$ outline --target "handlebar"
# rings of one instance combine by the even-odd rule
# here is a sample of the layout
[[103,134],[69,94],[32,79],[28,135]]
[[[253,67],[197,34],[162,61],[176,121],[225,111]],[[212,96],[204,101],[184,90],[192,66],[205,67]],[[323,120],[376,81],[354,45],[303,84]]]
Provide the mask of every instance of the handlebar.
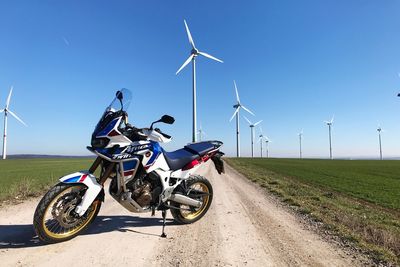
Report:
[[[146,130],[151,130],[148,128],[137,128],[129,124],[126,124],[126,126],[123,131],[123,134],[132,140],[137,139],[141,140],[145,140],[147,137],[144,133],[143,131]],[[162,132],[159,128],[152,129],[164,137],[170,140],[171,136]]]
[[154,130],[164,136],[165,138],[170,139],[171,137],[171,136],[162,132],[159,128],[155,128]]

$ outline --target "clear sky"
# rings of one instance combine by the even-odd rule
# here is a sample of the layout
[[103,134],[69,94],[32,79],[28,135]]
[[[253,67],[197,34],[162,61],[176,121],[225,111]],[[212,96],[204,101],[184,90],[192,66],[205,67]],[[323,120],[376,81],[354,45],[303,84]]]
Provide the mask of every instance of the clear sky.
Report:
[[[225,143],[224,151],[229,155],[235,154],[235,122],[229,123],[235,101],[233,80],[236,80],[242,102],[257,115],[248,117],[254,122],[261,119],[264,132],[273,142],[270,146],[270,155],[278,157],[296,157],[298,153],[298,132],[304,128],[303,152],[305,157],[329,157],[328,128],[323,122],[335,115],[333,131],[333,157],[378,157],[378,138],[376,130],[378,123],[386,130],[383,134],[383,151],[385,157],[400,156],[400,98],[395,97],[400,90],[400,1],[352,0],[207,1],[161,1],[0,1],[0,103],[3,108],[10,86],[15,85],[10,108],[28,124],[27,129],[10,117],[8,150],[10,154],[25,153],[79,155],[89,155],[85,147],[90,144],[92,130],[117,89],[124,87],[132,90],[134,98],[129,110],[130,122],[139,127],[145,127],[165,113],[176,118],[175,125],[159,125],[165,132],[175,136],[173,142],[164,147],[168,150],[178,149],[191,140],[191,72],[189,67],[176,76],[175,72],[189,55],[190,49],[183,22],[187,20],[195,42],[199,49],[224,60],[223,64],[201,57],[197,60],[198,90],[198,119],[209,139],[219,139]],[[250,155],[250,129],[242,117],[241,124],[242,155]],[[255,149],[259,155],[259,144]]]

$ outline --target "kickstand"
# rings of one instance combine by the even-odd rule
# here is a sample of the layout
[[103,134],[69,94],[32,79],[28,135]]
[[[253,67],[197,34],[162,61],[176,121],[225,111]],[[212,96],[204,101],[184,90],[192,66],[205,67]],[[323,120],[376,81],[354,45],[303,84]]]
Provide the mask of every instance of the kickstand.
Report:
[[161,236],[162,238],[166,238],[167,236],[164,231],[166,223],[166,210],[162,210],[163,224],[162,232]]

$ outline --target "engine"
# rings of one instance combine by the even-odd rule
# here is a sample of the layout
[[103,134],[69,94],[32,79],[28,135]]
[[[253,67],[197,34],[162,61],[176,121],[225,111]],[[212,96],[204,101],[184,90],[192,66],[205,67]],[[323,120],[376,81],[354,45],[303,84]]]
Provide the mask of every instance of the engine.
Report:
[[149,206],[151,203],[152,197],[152,193],[151,195],[152,188],[151,183],[147,181],[144,181],[140,184],[142,185],[138,185],[134,188],[132,197],[140,206],[145,207]]
[[160,184],[159,176],[155,173],[146,174],[135,179],[127,184],[127,188],[131,190],[132,194],[132,198],[143,208],[158,204],[159,194],[161,194],[162,188]]

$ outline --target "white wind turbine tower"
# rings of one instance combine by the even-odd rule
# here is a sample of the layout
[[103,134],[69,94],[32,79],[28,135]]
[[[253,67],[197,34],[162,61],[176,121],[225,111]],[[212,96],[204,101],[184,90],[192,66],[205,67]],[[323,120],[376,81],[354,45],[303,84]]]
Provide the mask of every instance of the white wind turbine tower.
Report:
[[299,154],[301,160],[302,158],[302,142],[303,132],[303,128],[299,134],[298,133],[299,139],[299,150],[300,148]]
[[231,121],[236,115],[236,137],[237,153],[237,157],[240,157],[240,133],[239,129],[240,109],[242,108],[254,116],[254,113],[241,104],[237,88],[236,83],[234,80],[234,84],[236,95],[237,103],[233,106],[235,109],[235,111],[232,116],[230,120]]
[[243,116],[245,119],[249,124],[249,126],[251,130],[251,154],[253,158],[254,156],[254,127],[261,123],[262,121],[263,120],[257,121],[259,122],[253,124],[249,119],[244,116]]
[[269,158],[269,143],[272,142],[267,136],[264,136],[266,144],[266,158]]
[[380,160],[383,160],[382,147],[381,136],[381,132],[383,132],[383,130],[379,125],[377,129],[379,139],[379,143],[380,155]]
[[260,129],[259,141],[258,141],[260,144],[260,153],[262,159],[263,156],[263,144],[264,138],[265,138],[263,134],[262,128],[260,125],[259,129]]
[[4,109],[0,109],[0,113],[4,112],[4,126],[3,145],[3,151],[2,158],[5,159],[6,159],[7,141],[7,134],[8,114],[12,115],[12,116],[24,125],[27,126],[17,115],[10,110],[9,111],[9,106],[12,93],[13,89],[13,87],[11,87],[8,97],[6,101],[6,105]]
[[189,57],[188,58],[178,70],[176,73],[176,75],[187,65],[188,65],[191,60],[192,64],[192,73],[193,79],[192,83],[193,99],[193,115],[192,136],[192,142],[196,142],[197,125],[196,102],[196,56],[201,55],[219,62],[223,63],[223,61],[208,54],[204,52],[199,51],[195,46],[194,42],[187,24],[185,20],[184,21],[184,22],[189,41],[192,47],[191,53]]
[[200,126],[198,131],[197,132],[199,136],[199,141],[202,141],[202,138],[207,136],[206,132],[202,130],[202,126],[200,122]]
[[331,161],[333,159],[332,154],[332,137],[331,130],[334,120],[334,115],[330,121],[323,121],[328,125],[329,131],[329,137],[330,153],[330,157]]

